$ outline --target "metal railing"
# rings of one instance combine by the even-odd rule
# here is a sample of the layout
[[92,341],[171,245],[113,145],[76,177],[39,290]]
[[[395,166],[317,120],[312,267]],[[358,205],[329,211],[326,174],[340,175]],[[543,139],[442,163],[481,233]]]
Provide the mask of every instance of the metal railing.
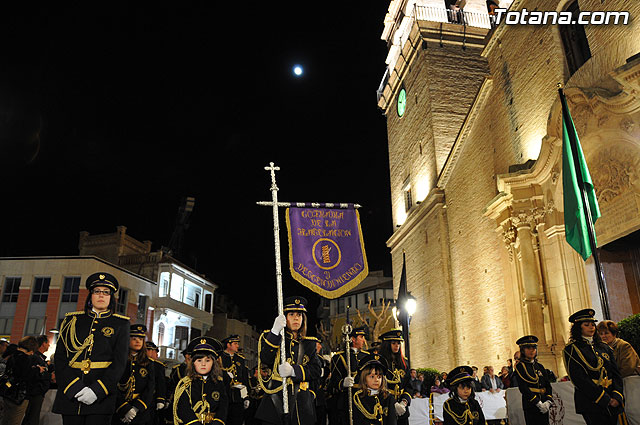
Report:
[[414,22],[419,21],[436,22],[473,27],[489,29],[495,27],[495,17],[489,13],[473,12],[466,12],[462,9],[456,10],[439,7],[419,6],[415,5],[412,14],[404,17],[403,21],[399,29],[401,35],[397,41],[390,47],[387,59],[388,64],[378,89],[376,90],[377,102],[379,102],[384,93],[384,89],[390,77],[390,71],[394,68],[403,47],[409,36],[410,29]]
[[490,29],[495,25],[491,15],[487,13],[469,12],[465,12],[463,9],[455,10],[435,7],[421,6],[415,6],[415,19],[418,21],[427,21],[448,23]]

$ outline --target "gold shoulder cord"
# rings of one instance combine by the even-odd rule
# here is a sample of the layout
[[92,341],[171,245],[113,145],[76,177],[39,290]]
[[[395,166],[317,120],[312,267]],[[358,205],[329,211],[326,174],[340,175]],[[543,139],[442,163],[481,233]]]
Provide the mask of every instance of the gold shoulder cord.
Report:
[[175,393],[173,404],[173,414],[174,424],[180,424],[184,422],[179,418],[177,411],[178,404],[181,396],[186,392],[189,399],[189,403],[191,406],[191,380],[188,376],[180,380],[176,388]]
[[[277,366],[280,362],[280,349],[276,349],[276,355],[273,366],[271,364],[271,369],[272,373],[267,381],[271,380],[282,381],[282,377],[280,377],[277,371]],[[274,394],[282,390],[282,383],[274,389],[268,389],[264,384],[261,374],[258,374],[258,382],[263,391],[267,394]],[[262,347],[262,342],[263,336],[259,337],[258,348],[258,370],[262,370],[262,364],[260,354]]]
[[[534,371],[534,375],[533,377],[528,373],[526,365],[524,363],[520,362],[516,367],[516,371],[520,377],[521,378],[527,383],[535,385],[539,383],[539,379],[538,375],[535,374],[535,363],[531,363]],[[523,376],[520,372],[518,366],[521,364],[525,374],[530,380],[529,380]]]
[[360,412],[368,419],[373,420],[377,420],[382,421],[384,411],[379,399],[377,396],[374,396],[376,400],[376,404],[374,405],[373,412],[368,412],[360,400],[360,396],[363,392],[363,390],[358,390],[354,395],[354,403]]
[[133,395],[135,391],[135,382],[134,369],[131,360],[128,360],[130,368],[130,375],[128,379],[124,384],[118,383],[117,388],[121,391],[125,392],[125,400],[130,402],[133,398]]
[[68,354],[75,353],[69,362],[69,367],[75,362],[85,349],[93,344],[93,335],[91,332],[81,345],[76,334],[76,328],[77,316],[73,316],[68,323],[66,318],[61,327],[60,334],[60,339],[63,343]]
[[[579,361],[572,356],[568,351],[565,351],[570,360],[572,360],[581,366],[587,375],[588,375],[587,369],[595,372],[599,372],[599,379],[596,385],[599,385],[607,379],[606,369],[604,367],[604,362],[601,357],[596,355],[598,361],[596,367],[591,366],[586,359],[579,349],[579,348],[572,344],[572,352],[576,352],[581,361]],[[565,358],[565,366],[568,374],[569,373],[569,369]],[[573,382],[573,378],[569,375],[570,378]]]
[[449,399],[443,404],[443,408],[454,420],[458,425],[464,425],[468,423],[467,421],[470,419],[473,421],[473,416],[469,406],[468,402],[464,404],[466,404],[466,409],[461,415],[457,415],[449,406],[449,402],[453,399]]

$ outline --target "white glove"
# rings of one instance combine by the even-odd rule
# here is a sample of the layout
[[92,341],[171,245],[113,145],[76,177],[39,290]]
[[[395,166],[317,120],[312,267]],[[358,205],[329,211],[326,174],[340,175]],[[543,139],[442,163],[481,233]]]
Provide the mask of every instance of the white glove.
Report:
[[286,362],[279,365],[278,368],[279,375],[284,378],[291,377],[295,376],[293,367],[288,363]]
[[156,406],[156,410],[163,410],[165,406],[165,404],[161,402],[157,402]]
[[405,414],[406,412],[406,406],[403,402],[395,403],[395,408],[397,416],[399,417]]
[[353,377],[347,376],[349,377],[345,377],[342,383],[342,387],[344,388],[353,387],[355,381]]
[[78,401],[83,403],[87,405],[90,405],[94,403],[97,399],[97,395],[89,387],[85,387],[79,391],[75,396],[75,397]]
[[536,406],[543,415],[547,413],[549,411],[549,407],[546,404],[539,401],[538,401],[536,405]]
[[544,403],[547,407],[547,409],[549,412],[552,405],[553,404],[551,400],[549,400]]
[[243,405],[244,409],[248,409],[250,405],[250,400],[246,399],[243,401]]
[[272,333],[276,335],[280,335],[280,333],[286,326],[286,320],[285,316],[282,314],[275,318],[271,331]]
[[133,407],[123,416],[122,422],[129,423],[134,419],[137,414],[138,410],[137,408]]

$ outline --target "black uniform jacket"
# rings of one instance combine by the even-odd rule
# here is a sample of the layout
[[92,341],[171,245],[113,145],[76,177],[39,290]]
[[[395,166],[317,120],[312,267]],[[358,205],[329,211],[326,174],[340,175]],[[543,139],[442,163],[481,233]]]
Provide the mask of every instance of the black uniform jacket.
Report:
[[[335,403],[334,405],[337,409],[345,411],[348,410],[348,390],[342,387],[343,380],[348,376],[347,371],[347,364],[345,350],[338,352],[331,357],[331,377],[328,384],[328,392]],[[358,369],[358,365],[360,360],[369,354],[368,351],[360,350],[356,353],[355,349],[350,349],[350,359],[351,377],[355,377]],[[355,392],[355,387],[351,392]]]
[[321,377],[311,383],[311,388],[315,395],[316,399],[316,406],[327,406],[327,394],[330,372],[330,363],[326,360],[320,356],[317,356],[321,363]]
[[155,380],[155,368],[150,360],[144,365],[139,364],[135,359],[130,359],[124,372],[118,384],[117,405],[116,415],[121,419],[133,407],[137,408],[138,412],[131,423],[144,423],[149,420],[151,408],[155,410],[154,400]]
[[[292,338],[292,334],[287,331],[285,342],[287,360],[293,367],[295,377],[287,377],[290,421],[291,425],[310,425],[315,423],[315,397],[309,383],[320,378],[321,370],[321,363],[316,352],[316,342],[312,339],[303,339],[299,341]],[[266,381],[260,377],[259,381],[265,391],[266,395],[262,400],[256,413],[256,418],[263,421],[276,424],[282,423],[283,408],[282,395],[282,378],[278,373],[278,366],[280,362],[280,342],[281,336],[265,331],[259,338],[259,369],[264,365],[271,369],[272,374]]]
[[[622,412],[623,392],[623,382],[615,361],[613,353],[610,347],[603,343],[592,344],[583,339],[568,344],[563,351],[564,362],[570,378],[575,387],[574,397],[576,413],[600,412],[604,413],[609,412],[612,416]],[[611,397],[615,399],[620,403],[620,407],[614,408],[608,406]]]
[[460,402],[456,396],[454,396],[446,400],[443,406],[444,425],[487,425],[481,408],[477,400],[473,399],[469,399],[467,402]]
[[177,425],[181,424],[186,425],[200,424],[204,425],[213,423],[224,424],[227,418],[228,406],[228,398],[227,391],[221,377],[219,378],[210,377],[206,380],[199,376],[192,379],[187,377],[180,380],[176,388],[174,396],[173,410],[174,424]]
[[516,364],[515,371],[519,381],[519,389],[522,395],[522,403],[523,409],[530,409],[535,408],[538,402],[552,401],[552,393],[551,384],[545,369],[537,360],[531,361],[524,359]]
[[[108,311],[102,313],[78,311],[67,314],[61,326],[54,359],[58,389],[52,412],[67,415],[112,414],[116,408],[116,385],[125,370],[129,348],[129,318]],[[77,401],[74,397],[83,387],[88,387],[96,394],[97,399],[92,405],[86,405]]]
[[[172,367],[169,378],[167,382],[167,388],[166,392],[167,396],[167,403],[172,405],[174,401],[174,395],[176,387],[180,380],[186,376],[187,364],[183,362]],[[163,414],[166,424],[174,424],[172,409],[165,409]]]
[[[404,362],[400,364],[396,364],[395,359],[387,360],[390,366],[387,372],[387,380],[389,392],[394,395],[397,402],[404,400],[407,402],[407,406],[410,404],[412,397],[405,389],[409,388],[410,380],[410,372],[408,359],[404,358]],[[407,408],[407,413],[404,415],[408,415],[409,410]]]
[[[165,377],[165,367],[164,363],[154,359],[148,359],[153,363],[148,367],[153,368],[154,372],[155,381],[154,392],[154,403],[167,403],[167,385]],[[150,405],[150,409],[154,410],[156,406],[154,405],[152,408]]]
[[387,394],[385,398],[380,394],[372,395],[366,390],[357,390],[353,395],[353,421],[354,425],[396,425],[397,421],[397,416],[395,410],[395,399],[391,394]]
[[224,351],[221,354],[222,368],[224,372],[230,379],[225,381],[228,382],[229,400],[230,403],[242,403],[241,390],[238,388],[233,387],[240,384],[245,386],[247,394],[250,388],[248,372],[245,358],[240,354],[231,355]]

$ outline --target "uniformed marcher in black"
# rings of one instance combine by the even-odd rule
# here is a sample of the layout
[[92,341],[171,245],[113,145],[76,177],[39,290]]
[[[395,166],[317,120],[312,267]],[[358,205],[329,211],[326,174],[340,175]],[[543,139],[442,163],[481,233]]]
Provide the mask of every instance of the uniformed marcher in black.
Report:
[[[185,360],[181,363],[173,366],[170,373],[167,388],[168,401],[169,406],[173,406],[173,398],[177,385],[181,379],[187,375],[187,370],[191,357],[190,353],[193,347],[198,341],[197,339],[192,339],[187,346],[181,353]],[[164,409],[166,425],[170,425],[174,423],[172,409]]]
[[[347,363],[344,349],[340,350],[332,356],[331,360],[330,371],[331,377],[327,385],[329,397],[329,417],[330,425],[349,425],[348,396],[348,392],[347,388],[354,385],[359,362],[363,358],[370,354],[362,348],[366,345],[366,331],[364,327],[359,327],[353,329],[350,335],[350,361],[351,373],[347,374]],[[344,348],[344,343],[340,345]]]
[[129,358],[125,371],[117,385],[118,390],[116,403],[117,407],[113,420],[113,425],[124,424],[147,424],[151,419],[151,411],[155,409],[154,401],[155,383],[155,370],[152,362],[148,357],[146,353],[145,341],[147,329],[145,325],[137,324],[130,326],[130,335]]
[[533,335],[520,337],[516,342],[520,349],[521,359],[515,366],[515,373],[519,383],[518,387],[522,395],[522,403],[524,414],[526,425],[549,425],[549,411],[552,404],[553,404],[551,384],[546,370],[543,365],[537,361],[537,346],[538,338]]
[[230,425],[243,425],[245,411],[249,406],[250,400],[248,399],[249,391],[249,381],[248,370],[246,366],[246,361],[243,355],[239,353],[239,347],[240,339],[239,335],[231,335],[221,341],[224,349],[220,354],[220,358],[222,365],[222,370],[227,376],[229,399],[229,409],[226,422]]
[[151,418],[150,423],[157,425],[164,423],[164,419],[162,419],[162,412],[167,406],[167,380],[165,374],[166,366],[161,362],[157,358],[159,350],[156,344],[151,341],[146,341],[145,346],[148,358],[152,361],[152,366],[154,370],[155,381],[154,394],[154,402],[150,412]]
[[219,359],[219,341],[207,336],[194,339],[197,343],[193,347],[191,351],[191,360],[187,369],[187,375],[179,381],[175,391],[172,409],[175,425],[204,425],[216,423],[224,425],[227,418],[228,404],[228,396],[223,379]]
[[382,355],[388,363],[389,367],[387,374],[387,381],[390,393],[395,396],[396,401],[395,408],[398,418],[398,424],[403,425],[408,425],[409,410],[408,407],[411,402],[411,396],[407,390],[411,378],[409,373],[410,369],[409,360],[402,355],[401,344],[403,338],[401,329],[393,329],[379,336],[381,343],[378,353]]
[[87,277],[86,286],[90,292],[85,303],[85,310],[67,314],[61,326],[54,359],[58,389],[52,412],[62,414],[64,425],[102,425],[111,423],[111,418],[116,409],[117,382],[122,375],[126,366],[129,343],[129,317],[114,314],[116,302],[115,295],[120,287],[115,277],[107,273],[97,273]]
[[446,384],[450,390],[450,398],[444,402],[443,409],[444,425],[486,425],[486,421],[482,410],[478,402],[475,398],[475,393],[473,389],[473,371],[471,367],[467,366],[458,366],[451,371],[447,376]]
[[[576,413],[581,414],[587,425],[595,424],[602,425],[615,424],[620,415],[624,415],[623,406],[624,399],[623,392],[623,382],[610,347],[601,341],[595,326],[595,311],[591,309],[585,309],[572,314],[568,319],[572,323],[569,342],[563,351],[563,357],[568,374],[575,388],[574,397]],[[623,417],[621,424],[627,419]]]
[[259,369],[256,367],[253,375],[250,379],[250,383],[251,387],[249,396],[250,398],[250,406],[247,412],[246,425],[258,425],[262,422],[255,417],[258,407],[265,395],[266,394],[259,382],[260,376],[267,383],[271,375],[271,370],[265,367],[263,369]]
[[[315,425],[316,420],[314,395],[311,390],[310,383],[319,378],[321,373],[321,364],[316,352],[316,342],[306,336],[307,319],[306,314],[306,300],[302,297],[290,297],[284,300],[284,314],[277,317],[274,322],[272,329],[261,334],[259,341],[259,367],[267,366],[273,373],[266,379],[261,378],[259,382],[267,395],[263,398],[256,414],[256,418],[264,422],[272,424],[282,424],[284,416],[282,392],[282,382],[284,378],[287,384],[289,415],[286,422],[297,425]],[[286,363],[280,363],[280,352],[281,332],[284,328],[285,334]]]
[[388,366],[386,360],[379,354],[373,353],[366,356],[360,360],[356,378],[358,382],[357,389],[353,395],[353,425],[395,425],[397,422],[397,415],[395,409],[395,397],[388,392],[386,377],[388,370]]
[[327,399],[327,391],[330,373],[330,359],[329,355],[323,356],[322,351],[323,347],[320,339],[316,337],[311,337],[316,343],[316,351],[321,364],[321,377],[311,383],[311,388],[315,395],[316,417],[316,425],[326,425],[327,421],[327,412],[328,408]]

